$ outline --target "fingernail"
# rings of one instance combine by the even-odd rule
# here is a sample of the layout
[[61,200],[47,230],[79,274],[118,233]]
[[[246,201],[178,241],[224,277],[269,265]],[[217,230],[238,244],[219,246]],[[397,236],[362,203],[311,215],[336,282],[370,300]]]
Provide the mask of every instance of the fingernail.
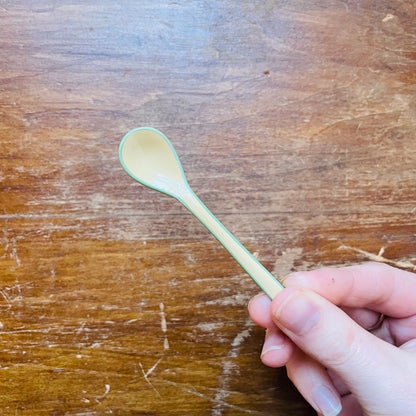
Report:
[[321,385],[314,388],[311,393],[313,402],[318,409],[317,410],[325,416],[335,416],[339,414],[342,409],[342,405],[340,400],[338,396],[331,390],[327,387],[323,385]]
[[416,339],[414,339],[409,341],[408,341],[400,346],[401,349],[410,349],[408,350],[415,349],[416,347]]
[[248,308],[249,310],[252,305],[254,301],[255,302],[259,305],[261,305],[266,311],[266,308],[270,308],[271,301],[269,297],[263,293],[260,293],[251,298],[248,304]]
[[280,350],[281,350],[285,347],[282,345],[274,345],[262,350],[261,356],[262,358],[267,354],[270,352]]
[[289,274],[280,279],[280,284],[281,282],[284,286],[286,285],[286,281],[289,279],[290,280],[294,274],[292,273],[290,274]]
[[302,286],[307,282],[308,278],[305,272],[298,272],[290,274],[283,279],[284,285],[285,287]]
[[[280,305],[276,302],[273,307],[272,312],[277,322],[278,326],[282,326],[297,335],[303,335],[319,323],[320,319],[320,312],[318,306],[309,298],[307,294],[300,290],[292,290],[292,293],[286,292],[286,297]],[[285,289],[288,291],[292,289]]]
[[281,333],[272,332],[268,329],[267,329],[264,343],[262,351],[261,356],[262,357],[266,354],[272,351],[280,350],[284,348],[284,344],[285,340],[284,335],[283,337]]

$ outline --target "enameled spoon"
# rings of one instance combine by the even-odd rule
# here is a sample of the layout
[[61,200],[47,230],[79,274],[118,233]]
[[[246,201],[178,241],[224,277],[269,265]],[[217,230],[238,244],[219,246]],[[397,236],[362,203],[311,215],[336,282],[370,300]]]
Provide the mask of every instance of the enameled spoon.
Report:
[[255,258],[218,220],[199,199],[189,186],[179,159],[172,145],[165,135],[156,129],[148,127],[141,127],[128,132],[120,143],[119,152],[120,162],[127,173],[135,180],[146,186],[175,198],[185,206],[216,238],[227,250],[268,296],[272,299],[283,287]]

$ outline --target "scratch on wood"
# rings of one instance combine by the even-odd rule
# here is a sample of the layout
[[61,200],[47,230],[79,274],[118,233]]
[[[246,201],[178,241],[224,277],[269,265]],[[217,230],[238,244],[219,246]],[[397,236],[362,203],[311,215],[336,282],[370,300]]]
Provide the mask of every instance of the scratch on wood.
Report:
[[6,258],[7,256],[16,263],[19,268],[21,265],[21,261],[18,255],[17,250],[15,246],[16,242],[16,239],[14,238],[9,239],[8,234],[4,229],[3,232],[4,237],[2,239],[2,243],[4,243],[4,253],[2,257],[0,257],[1,258]]
[[385,248],[383,246],[380,250],[378,254],[371,253],[364,250],[349,246],[345,245],[342,245],[337,249],[342,250],[346,250],[353,251],[357,253],[361,254],[368,258],[369,260],[379,262],[386,263],[399,268],[404,268],[409,269],[416,270],[416,265],[410,262],[406,261],[388,259],[383,256]]
[[[250,295],[246,294],[240,294],[238,293],[233,295],[219,298],[211,301],[204,302],[203,306],[209,305],[232,306],[236,306],[243,305],[247,304],[251,297]],[[196,307],[202,307],[202,302],[201,304],[197,304]]]
[[[188,393],[215,403],[217,405],[219,404],[225,408],[230,408],[238,411],[242,413],[246,413],[256,415],[264,415],[264,413],[244,408],[224,402],[219,402],[217,398],[213,398],[207,395],[200,392],[193,387],[184,385],[182,384],[167,380],[163,380],[163,382],[178,388]],[[221,390],[216,390],[218,394]],[[229,392],[226,393],[229,394]]]
[[107,396],[110,391],[110,386],[109,384],[105,384],[105,391],[103,395],[97,396],[96,395],[95,400],[97,403],[101,403],[101,399],[102,400]]
[[390,20],[394,19],[395,16],[389,13],[382,19],[382,22],[386,22]]
[[17,266],[19,266],[21,265],[21,261],[17,253],[17,252],[16,248],[13,247],[10,253],[10,258],[14,260],[16,262]]
[[141,362],[139,362],[139,365],[141,369],[143,376],[143,377],[147,383],[155,392],[159,397],[160,398],[162,398],[159,392],[154,386],[148,378],[151,373],[156,369],[160,362],[161,362],[162,358],[160,358],[146,373]]
[[254,325],[250,318],[247,319],[241,332],[236,335],[231,343],[231,347],[224,362],[221,375],[219,381],[219,389],[214,399],[214,406],[211,415],[214,416],[221,416],[225,407],[229,407],[230,406],[225,406],[227,397],[229,396],[229,386],[230,378],[235,368],[235,365],[232,359],[238,357],[245,340],[250,336],[251,330]]
[[283,278],[292,272],[293,272],[294,265],[296,260],[302,257],[302,253],[303,249],[301,248],[288,248],[283,252],[281,256],[278,256],[275,262],[273,269],[272,274],[277,277]]
[[164,333],[164,348],[165,350],[169,350],[169,344],[167,336],[167,324],[166,319],[165,308],[163,303],[160,303],[159,308],[160,306],[161,325],[162,332]]
[[2,297],[3,297],[7,304],[7,306],[6,310],[10,310],[12,306],[11,303],[10,299],[6,292],[2,290],[0,290],[0,293]]
[[83,322],[80,326],[75,332],[76,334],[80,334],[84,331],[85,331],[86,322]]
[[[13,304],[22,300],[22,288],[30,288],[34,285],[33,284],[32,282],[28,282],[22,284],[18,283],[12,286],[6,287],[2,289],[0,289],[0,294],[3,298],[5,301],[7,305],[4,310],[9,310],[12,308]],[[0,307],[1,309],[1,304]]]

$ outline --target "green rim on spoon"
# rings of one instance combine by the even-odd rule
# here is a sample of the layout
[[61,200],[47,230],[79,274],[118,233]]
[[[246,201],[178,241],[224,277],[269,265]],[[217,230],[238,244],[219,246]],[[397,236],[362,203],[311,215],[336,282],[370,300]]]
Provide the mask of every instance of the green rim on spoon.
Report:
[[259,263],[255,258],[220,222],[199,199],[189,186],[179,159],[173,146],[163,133],[151,127],[141,127],[132,130],[124,136],[119,147],[119,158],[122,166],[133,179],[148,187],[173,197],[183,204],[218,240],[265,293],[272,299],[283,287],[265,267]]

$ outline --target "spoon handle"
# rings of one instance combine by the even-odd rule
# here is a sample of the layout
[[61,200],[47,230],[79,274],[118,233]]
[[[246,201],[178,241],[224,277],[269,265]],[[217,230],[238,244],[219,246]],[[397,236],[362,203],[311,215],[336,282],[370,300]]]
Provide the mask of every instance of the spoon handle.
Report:
[[283,287],[267,269],[257,261],[253,255],[230,233],[200,200],[190,188],[188,192],[180,197],[180,201],[214,236],[229,252],[240,265],[266,294],[272,299]]

